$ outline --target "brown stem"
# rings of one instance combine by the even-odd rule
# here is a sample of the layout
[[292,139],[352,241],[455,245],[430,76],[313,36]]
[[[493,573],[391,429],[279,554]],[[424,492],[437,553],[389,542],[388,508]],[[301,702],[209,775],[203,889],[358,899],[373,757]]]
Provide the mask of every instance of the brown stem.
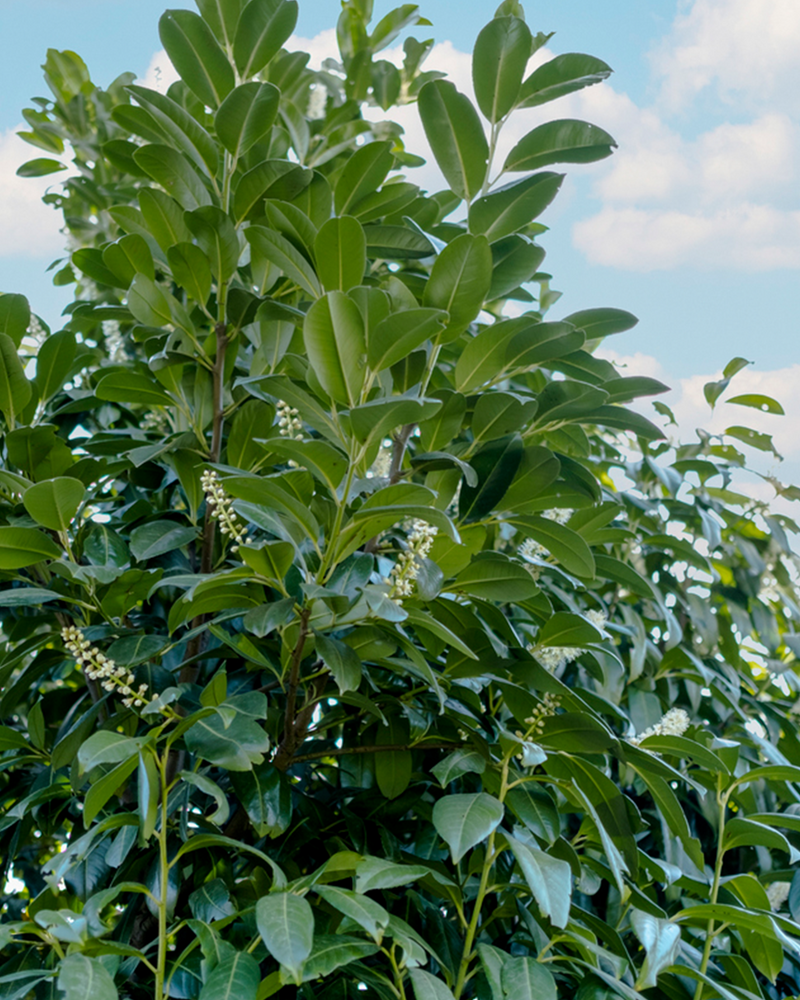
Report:
[[389,484],[394,485],[400,480],[403,460],[405,452],[408,442],[416,427],[416,423],[411,423],[403,426],[399,434],[394,437],[391,466],[390,467]]
[[293,764],[326,757],[359,754],[387,752],[398,752],[410,750],[421,750],[444,749],[454,750],[462,748],[465,744],[452,742],[408,745],[404,744],[380,745],[375,745],[352,747],[335,747],[324,751],[294,756],[290,762]]
[[308,622],[310,615],[310,608],[304,608],[300,614],[300,625],[298,637],[291,657],[284,725],[283,736],[274,756],[273,763],[279,770],[286,770],[294,752],[298,745],[295,741],[297,737],[296,725],[299,720],[296,716],[297,693],[300,681],[300,667],[302,660],[305,641],[308,635]]
[[[416,427],[416,423],[412,423],[403,426],[399,433],[393,437],[392,457],[388,479],[390,485],[394,485],[400,480],[404,455],[408,442]],[[365,543],[363,551],[369,554],[373,554],[378,550],[379,536],[374,536]]]

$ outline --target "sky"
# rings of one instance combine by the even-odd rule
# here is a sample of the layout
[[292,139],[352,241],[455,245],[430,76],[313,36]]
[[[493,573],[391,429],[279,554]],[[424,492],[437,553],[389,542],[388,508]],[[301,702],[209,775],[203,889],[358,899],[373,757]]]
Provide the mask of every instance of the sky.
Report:
[[[602,58],[616,70],[609,81],[522,116],[508,126],[507,145],[546,117],[576,117],[606,128],[620,144],[614,156],[599,164],[571,167],[559,197],[540,220],[551,228],[540,239],[548,254],[544,265],[564,295],[548,316],[555,319],[579,309],[605,305],[628,309],[641,319],[636,329],[609,339],[602,349],[629,374],[655,375],[674,388],[664,400],[676,410],[684,437],[691,438],[696,425],[718,432],[731,424],[746,424],[771,433],[786,461],[781,469],[759,455],[760,468],[800,483],[800,392],[799,282],[800,262],[800,4],[795,0],[592,0],[539,0],[526,4],[531,29],[557,33],[535,58],[538,62],[565,52],[585,52]],[[170,79],[156,24],[166,2],[159,0],[0,0],[0,36],[8,40],[0,73],[0,291],[21,291],[55,330],[70,290],[53,288],[44,270],[64,246],[56,213],[38,202],[52,178],[21,180],[13,174],[19,164],[40,154],[14,136],[29,98],[47,94],[40,68],[48,47],[77,50],[101,87],[127,69],[154,85],[159,66],[162,85]],[[434,25],[412,32],[438,41],[426,67],[446,70],[460,89],[470,92],[469,55],[476,35],[495,10],[495,0],[422,0],[421,11]],[[711,416],[701,390],[736,355],[754,363],[735,378],[730,393],[761,392],[778,397],[788,413],[784,418],[721,402]],[[331,54],[339,0],[301,0],[296,46],[305,45],[315,59]],[[407,131],[407,148],[421,150],[425,140],[413,107],[396,114]],[[440,184],[431,164],[409,179],[435,190]],[[375,0],[377,17],[394,5]],[[194,7],[190,0],[175,0],[174,7]]]

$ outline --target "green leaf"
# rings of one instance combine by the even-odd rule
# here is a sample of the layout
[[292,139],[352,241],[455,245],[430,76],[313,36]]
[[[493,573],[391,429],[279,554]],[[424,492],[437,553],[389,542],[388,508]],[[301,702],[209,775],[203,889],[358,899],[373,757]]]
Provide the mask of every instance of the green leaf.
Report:
[[543,915],[549,918],[555,927],[565,928],[569,920],[572,886],[572,876],[570,866],[567,862],[554,857],[505,833],[508,844]]
[[503,119],[516,103],[523,77],[531,52],[532,40],[531,33],[524,20],[517,17],[495,17],[480,31],[474,47],[472,63],[472,77],[477,103],[484,116],[493,124]]
[[491,244],[518,231],[542,213],[555,197],[563,183],[564,175],[551,172],[542,172],[495,189],[491,194],[476,199],[469,208],[469,226],[471,234],[484,234]]
[[238,236],[229,216],[216,206],[206,206],[187,213],[185,217],[186,224],[196,239],[199,246],[209,259],[212,272],[219,283],[227,281],[236,270],[240,252]]
[[626,331],[634,327],[638,322],[637,317],[626,311],[613,308],[603,307],[578,311],[563,318],[563,322],[571,324],[585,333],[587,339],[591,340]]
[[782,415],[786,414],[780,403],[771,397],[760,394],[743,394],[727,399],[726,403],[741,405],[757,409],[762,412],[767,412]]
[[212,276],[209,260],[205,253],[197,245],[187,242],[181,242],[170,247],[167,253],[168,262],[175,282],[181,287],[200,305],[205,305],[211,292]]
[[534,516],[513,518],[514,525],[527,536],[531,537],[545,547],[567,571],[580,577],[592,579],[595,574],[595,562],[591,550],[583,538],[575,531],[548,518]]
[[220,106],[215,115],[215,128],[220,141],[236,160],[269,133],[277,115],[280,93],[272,84],[253,81],[242,84],[231,91]]
[[337,215],[354,214],[352,208],[377,191],[394,164],[394,157],[391,151],[393,143],[386,141],[371,141],[355,150],[344,166],[334,188],[334,207]]
[[240,222],[246,218],[258,215],[257,207],[267,196],[290,201],[308,187],[312,178],[312,172],[291,161],[278,159],[271,159],[258,164],[242,176],[235,188],[233,202],[235,219]]
[[88,828],[102,809],[115,794],[126,786],[137,765],[138,760],[135,750],[132,756],[118,764],[92,784],[85,797],[83,811],[84,822]]
[[256,922],[259,933],[268,951],[289,973],[297,986],[302,980],[302,966],[311,953],[313,945],[314,917],[312,908],[306,900],[289,892],[273,892],[257,901],[256,908]]
[[236,952],[223,957],[210,973],[199,995],[199,1000],[256,1000],[261,979],[259,965],[251,955],[243,952]]
[[217,145],[205,128],[186,110],[179,104],[168,96],[152,89],[130,85],[127,89],[134,95],[138,104],[146,109],[167,140],[188,157],[202,170],[214,176],[217,170],[219,161]]
[[23,607],[43,604],[51,601],[64,599],[63,595],[48,589],[36,587],[22,587],[0,593],[0,607]]
[[142,741],[116,732],[102,730],[91,735],[81,746],[78,751],[78,761],[81,773],[89,772],[98,765],[109,763],[116,764],[132,760],[136,760]]
[[167,10],[159,20],[159,37],[171,61],[183,80],[204,105],[217,108],[235,85],[235,77],[233,69],[208,26],[199,15],[187,10]]
[[[728,769],[724,762],[719,756],[696,741],[680,736],[664,736],[658,735],[645,738],[641,744],[642,748],[664,754],[687,758],[715,773],[728,774]],[[800,778],[800,769],[792,769],[796,774]],[[744,780],[750,780],[747,774]]]
[[333,291],[327,293],[311,306],[306,316],[303,329],[304,341],[309,360],[324,390],[337,402],[351,406],[356,405],[365,379],[366,371],[364,360],[366,350],[363,319],[355,302],[343,292]]
[[0,526],[0,570],[14,570],[24,568],[45,560],[59,559],[62,555],[62,551],[50,537],[38,529],[13,526]]
[[[172,315],[167,295],[162,288],[144,274],[136,274],[128,293],[128,307],[138,321],[146,325],[156,327],[166,325],[172,322]],[[125,377],[130,373],[124,372]]]
[[343,934],[315,935],[313,950],[303,968],[303,982],[310,982],[328,976],[337,969],[352,962],[366,958],[378,952],[378,946],[359,938]]
[[144,562],[166,553],[185,546],[197,538],[197,529],[190,526],[182,525],[174,521],[161,520],[147,523],[136,528],[130,534],[130,552],[138,560]]
[[238,23],[233,49],[236,65],[242,77],[247,78],[260,72],[278,52],[294,31],[298,15],[298,5],[296,0],[250,0],[243,11]]
[[462,234],[448,244],[436,259],[424,291],[423,305],[448,312],[450,317],[446,333],[438,338],[442,344],[454,339],[478,316],[491,284],[492,270],[491,251],[486,237]]
[[245,235],[252,248],[254,260],[259,255],[280,269],[289,278],[294,281],[313,298],[318,298],[321,293],[320,283],[314,270],[304,256],[296,249],[292,243],[279,233],[267,229],[261,226],[254,225],[247,228]]
[[271,743],[263,728],[254,720],[238,712],[231,722],[230,717],[216,713],[196,720],[186,734],[186,743],[189,750],[211,763],[225,768],[230,771],[247,771],[252,769],[253,765],[262,763]]
[[197,0],[197,5],[201,15],[217,38],[220,38],[226,47],[230,47],[233,43],[240,15],[249,0]]
[[432,821],[437,832],[449,847],[453,863],[457,864],[468,851],[487,838],[497,827],[502,820],[504,811],[501,803],[493,797],[484,793],[450,795],[437,801],[432,814]]
[[99,399],[120,402],[134,403],[146,406],[174,406],[174,400],[154,379],[129,371],[116,371],[104,376],[97,386],[95,392]]
[[557,1000],[557,992],[555,980],[547,967],[534,958],[518,957],[509,957],[503,965],[501,976],[503,990],[508,1000]]
[[315,637],[317,653],[330,671],[341,693],[357,690],[361,682],[362,666],[361,660],[355,651],[349,646],[337,639],[317,633]]
[[582,121],[567,119],[548,122],[533,129],[517,143],[507,156],[503,167],[504,171],[515,172],[534,170],[553,163],[590,163],[610,156],[617,144],[613,138],[601,128]]
[[486,760],[476,751],[464,749],[455,751],[431,768],[431,772],[437,779],[443,789],[463,774],[468,773],[475,773],[482,774],[486,767]]
[[523,451],[522,440],[517,433],[488,443],[480,448],[471,459],[470,463],[478,476],[478,484],[474,487],[465,485],[462,489],[459,502],[459,517],[466,522],[482,519],[499,505],[505,493],[515,476],[519,467]]
[[58,986],[63,992],[66,1000],[118,1000],[118,993],[111,976],[100,959],[92,958],[82,954],[74,953],[64,958],[59,965]]
[[351,409],[349,415],[353,433],[357,440],[366,446],[384,437],[399,426],[423,421],[433,415],[442,406],[438,400],[424,399],[409,397],[391,397],[384,399],[377,399]]
[[[31,398],[32,387],[25,375],[24,370],[17,353],[17,349],[12,339],[3,332],[0,336],[0,410],[3,414],[10,430],[14,429],[16,417],[25,407]],[[6,296],[1,296],[1,302]]]
[[419,93],[418,106],[424,129],[435,158],[450,187],[459,198],[470,201],[479,193],[486,177],[489,151],[484,131],[476,110],[469,99],[458,91],[453,83],[435,79],[425,84]]
[[454,995],[442,980],[418,968],[410,968],[408,973],[413,986],[415,1000],[454,1000]]
[[49,400],[60,390],[67,378],[76,354],[77,344],[75,334],[68,330],[63,330],[47,337],[40,347],[37,357],[35,382],[41,401],[45,402]]
[[374,371],[380,371],[389,367],[401,360],[429,339],[435,340],[440,333],[448,318],[447,314],[440,309],[418,308],[399,311],[385,318],[374,328],[370,329],[367,338],[367,358],[370,368]]
[[246,773],[232,772],[231,779],[236,794],[254,825],[260,837],[267,836],[275,838],[287,829],[292,820],[292,791],[287,778],[270,763],[266,761]]
[[161,782],[157,764],[154,755],[148,752],[144,753],[140,752],[138,756],[137,786],[138,792],[138,805],[140,836],[140,845],[145,845],[155,831],[159,815],[159,805],[161,794]]
[[329,219],[319,230],[314,243],[314,251],[319,279],[326,291],[338,290],[344,292],[363,283],[366,267],[366,238],[361,224],[351,216]]
[[607,79],[612,73],[611,68],[601,60],[592,56],[576,53],[567,53],[555,57],[537,68],[525,79],[520,90],[517,106],[521,108],[535,107]]
[[26,333],[31,321],[31,311],[27,298],[23,295],[16,293],[0,293],[0,333],[4,334],[12,340],[15,346],[19,347]]
[[315,892],[320,896],[332,907],[359,925],[372,937],[376,944],[380,944],[390,919],[389,913],[379,904],[366,895],[350,890],[332,886],[315,886]]
[[58,477],[40,482],[28,488],[23,495],[23,503],[28,513],[41,525],[54,531],[65,532],[71,523],[84,499],[86,491],[80,480],[68,477]]
[[397,259],[417,259],[432,256],[435,252],[434,246],[425,235],[407,226],[376,224],[364,226],[366,241],[367,256],[372,259],[385,259],[391,261]]
[[144,238],[137,234],[130,234],[107,246],[103,252],[103,260],[106,266],[118,276],[124,288],[128,288],[138,273],[142,273],[152,280],[156,277],[153,258],[150,248]]
[[36,158],[26,162],[16,169],[16,175],[25,178],[32,178],[44,176],[58,172],[67,169],[67,165],[51,158]]
[[499,553],[485,553],[471,562],[445,589],[458,591],[480,599],[503,603],[524,601],[538,592],[538,586],[524,566]]
[[155,143],[140,147],[134,152],[133,157],[137,165],[150,177],[158,183],[187,211],[211,203],[211,195],[190,161],[181,154],[167,145]]
[[597,628],[581,616],[564,612],[556,612],[539,630],[536,637],[537,645],[550,646],[586,646],[600,641],[602,637]]
[[165,253],[171,245],[180,242],[191,242],[191,234],[184,221],[184,211],[178,203],[168,195],[155,189],[145,188],[138,193],[142,219],[146,224],[141,233],[155,240]]
[[361,893],[389,888],[395,888],[409,884],[427,876],[430,871],[427,867],[420,865],[397,864],[380,858],[367,856],[358,862],[356,869],[357,876],[356,883],[356,892]]

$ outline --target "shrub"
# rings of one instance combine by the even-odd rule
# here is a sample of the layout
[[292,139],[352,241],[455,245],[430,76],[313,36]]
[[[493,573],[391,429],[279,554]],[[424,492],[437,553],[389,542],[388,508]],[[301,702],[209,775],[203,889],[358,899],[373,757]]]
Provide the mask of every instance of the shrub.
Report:
[[[78,171],[47,197],[63,213],[72,249],[55,281],[76,286],[63,329],[52,334],[19,295],[0,297],[0,406],[6,425],[0,482],[2,851],[7,871],[0,985],[4,997],[263,999],[269,997],[479,1000],[769,997],[797,991],[800,883],[794,876],[800,750],[793,721],[800,642],[789,520],[730,487],[744,460],[736,441],[769,449],[770,440],[742,427],[680,447],[628,403],[666,388],[652,379],[624,375],[593,352],[602,339],[635,325],[631,314],[608,306],[547,319],[558,298],[543,271],[539,217],[564,180],[552,164],[593,162],[612,153],[613,137],[585,121],[538,123],[497,163],[498,139],[509,118],[607,78],[610,68],[591,55],[563,54],[527,73],[528,59],[550,36],[532,33],[516,0],[506,0],[476,40],[473,75],[477,107],[439,73],[422,69],[433,42],[406,38],[402,69],[379,56],[408,26],[428,24],[407,4],[372,26],[370,0],[344,0],[337,30],[342,60],[311,71],[306,54],[284,50],[298,14],[295,0],[198,0],[199,12],[167,11],[160,37],[181,78],[166,93],[137,86],[129,73],[100,90],[75,53],[49,51],[44,74],[53,96],[27,111],[28,140],[48,154],[22,167],[23,173],[55,173],[67,148]],[[415,102],[447,189],[429,195],[412,182],[419,159],[381,112]],[[706,389],[713,403],[743,361]],[[774,401],[743,395],[739,404],[780,409]]]

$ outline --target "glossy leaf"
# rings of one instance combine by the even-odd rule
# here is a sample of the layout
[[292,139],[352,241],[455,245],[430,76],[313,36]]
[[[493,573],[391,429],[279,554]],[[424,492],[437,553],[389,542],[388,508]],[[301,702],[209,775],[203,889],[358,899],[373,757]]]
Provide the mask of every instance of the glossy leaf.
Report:
[[495,17],[479,33],[473,52],[472,67],[473,84],[478,105],[485,117],[493,124],[504,118],[516,103],[524,72],[531,54],[532,40],[530,30],[523,19],[516,17]]
[[231,91],[220,106],[215,115],[215,126],[218,137],[225,147],[236,160],[268,134],[277,115],[280,94],[276,87],[268,83],[260,83],[253,81],[240,85]]
[[517,143],[507,156],[504,165],[504,171],[515,172],[534,170],[555,163],[591,163],[611,155],[616,143],[612,136],[598,127],[582,121],[572,120],[559,120],[538,126],[532,130]]
[[350,297],[339,291],[333,291],[328,293],[312,306],[306,317],[303,329],[304,340],[309,359],[323,388],[337,402],[352,406],[357,402],[365,377],[366,371],[363,360],[366,350],[363,320],[357,306]]
[[192,11],[180,10],[168,10],[162,16],[159,23],[159,35],[169,58],[186,84],[204,104],[214,108],[218,107],[235,85],[234,71],[205,21]]
[[454,193],[464,200],[471,201],[480,191],[486,176],[489,151],[484,131],[476,110],[468,98],[457,90],[454,84],[439,79],[425,84],[419,94],[418,107],[427,138],[437,163]]
[[61,532],[66,531],[84,499],[86,491],[82,483],[78,480],[68,477],[60,477],[40,482],[28,488],[23,495],[24,507],[37,523],[51,530]]
[[497,799],[484,793],[452,795],[439,799],[433,809],[433,823],[439,836],[443,839],[450,849],[453,863],[457,863],[468,851],[484,840],[497,828],[503,817],[503,806]]
[[303,963],[311,953],[313,944],[314,918],[312,908],[306,900],[289,892],[273,892],[259,900],[256,906],[256,922],[259,933],[268,951],[290,974],[293,981],[299,985]]
[[296,0],[251,0],[245,7],[239,19],[233,46],[233,52],[236,65],[242,78],[246,79],[260,72],[266,66],[292,34],[297,21],[298,7]]
[[358,285],[362,285],[366,268],[366,239],[363,228],[357,220],[350,216],[329,219],[319,231],[314,242],[314,250],[319,278],[326,291],[338,290],[345,292]]

